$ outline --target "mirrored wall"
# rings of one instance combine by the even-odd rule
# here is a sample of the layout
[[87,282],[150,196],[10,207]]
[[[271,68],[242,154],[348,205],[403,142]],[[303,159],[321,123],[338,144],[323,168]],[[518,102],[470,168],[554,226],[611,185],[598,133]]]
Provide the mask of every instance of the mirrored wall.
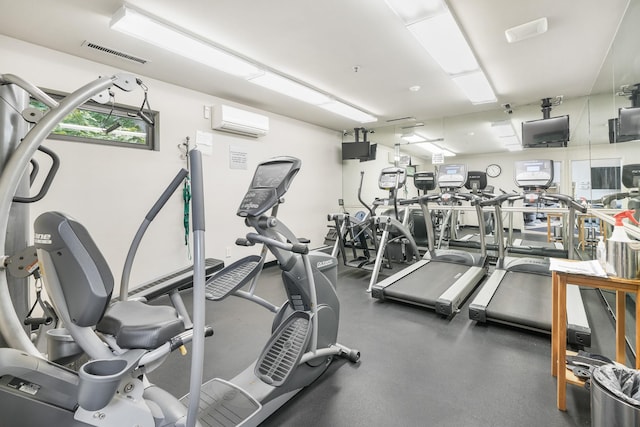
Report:
[[[640,162],[640,115],[630,114],[622,124],[619,118],[620,111],[634,113],[640,110],[620,110],[621,108],[640,107],[640,49],[637,42],[640,38],[640,0],[632,0],[630,4],[591,93],[575,98],[550,98],[550,117],[569,115],[570,139],[566,147],[522,149],[522,122],[543,119],[542,100],[528,105],[498,108],[472,114],[422,121],[406,121],[375,129],[368,139],[378,145],[376,161],[347,160],[343,164],[343,196],[345,207],[362,208],[357,198],[360,175],[364,171],[362,196],[365,201],[384,196],[377,187],[377,177],[382,168],[410,159],[416,170],[433,170],[437,167],[431,154],[406,140],[413,133],[418,133],[430,142],[458,154],[444,158],[444,163],[466,163],[469,170],[485,170],[494,163],[500,166],[487,180],[497,190],[512,191],[516,188],[513,179],[513,165],[515,161],[529,159],[552,159],[557,163],[556,191],[596,204],[604,195],[627,190],[621,184],[621,166]],[[414,186],[408,185],[404,195],[411,196],[415,194]],[[508,137],[509,128],[516,136],[517,140]],[[626,202],[622,199],[616,207],[626,207]]]

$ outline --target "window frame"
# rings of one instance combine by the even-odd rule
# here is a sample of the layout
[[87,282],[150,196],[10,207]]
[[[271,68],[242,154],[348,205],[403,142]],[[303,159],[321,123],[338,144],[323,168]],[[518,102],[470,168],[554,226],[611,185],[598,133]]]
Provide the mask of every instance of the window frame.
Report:
[[[153,110],[144,110],[145,114],[150,115],[154,125],[145,124],[146,135],[144,144],[104,139],[54,133],[55,130],[48,135],[47,139],[58,140],[128,148],[140,149],[152,151],[160,151],[159,138],[159,121],[160,115],[159,111]],[[79,106],[73,111],[82,110],[103,114],[107,117],[111,116],[127,118],[142,121],[139,117],[132,117],[127,114],[135,114],[141,109],[138,107],[112,102],[102,104],[92,100],[89,100]],[[62,100],[67,94],[56,90],[43,89],[43,91],[57,101]]]

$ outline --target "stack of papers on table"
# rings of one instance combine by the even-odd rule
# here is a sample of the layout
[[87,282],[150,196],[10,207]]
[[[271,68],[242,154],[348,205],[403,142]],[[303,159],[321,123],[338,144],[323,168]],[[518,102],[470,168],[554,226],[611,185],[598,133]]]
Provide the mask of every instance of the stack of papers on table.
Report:
[[555,258],[550,258],[550,263],[549,270],[574,274],[578,274],[605,278],[608,277],[605,271],[597,260],[583,261],[572,261]]

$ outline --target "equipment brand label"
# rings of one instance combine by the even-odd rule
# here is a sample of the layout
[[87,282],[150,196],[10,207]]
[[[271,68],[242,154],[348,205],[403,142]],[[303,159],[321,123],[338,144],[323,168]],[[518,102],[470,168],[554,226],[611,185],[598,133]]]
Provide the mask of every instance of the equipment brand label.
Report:
[[51,234],[35,233],[34,240],[35,243],[42,244],[52,244],[51,238]]
[[323,267],[333,265],[333,260],[325,260],[327,261],[322,261],[317,263],[317,268],[319,269]]

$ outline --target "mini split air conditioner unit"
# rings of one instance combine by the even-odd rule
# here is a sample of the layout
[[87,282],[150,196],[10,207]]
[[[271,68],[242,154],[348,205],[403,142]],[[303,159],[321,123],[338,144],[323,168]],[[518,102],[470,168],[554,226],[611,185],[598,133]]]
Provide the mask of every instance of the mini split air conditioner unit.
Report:
[[212,129],[214,130],[237,134],[256,138],[267,134],[269,129],[269,118],[265,116],[226,105],[213,105],[212,118]]

